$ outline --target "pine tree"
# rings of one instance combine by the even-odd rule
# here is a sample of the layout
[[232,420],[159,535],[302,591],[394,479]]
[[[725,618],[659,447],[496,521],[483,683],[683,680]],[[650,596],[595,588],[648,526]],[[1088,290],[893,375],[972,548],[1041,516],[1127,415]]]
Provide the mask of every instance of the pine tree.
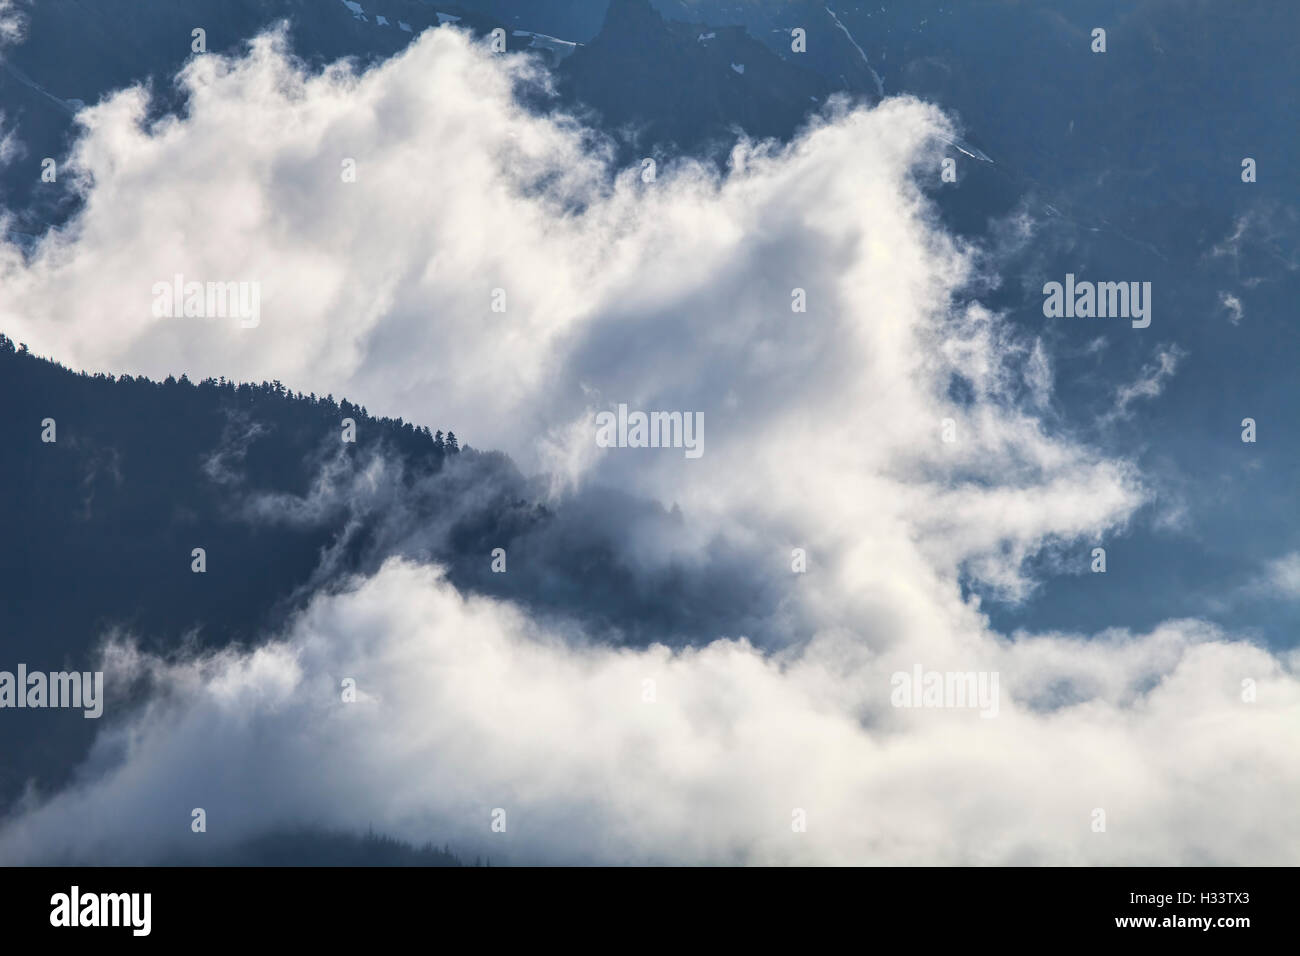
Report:
[[446,442],[446,449],[449,453],[456,454],[460,451],[457,439],[453,432],[448,431]]

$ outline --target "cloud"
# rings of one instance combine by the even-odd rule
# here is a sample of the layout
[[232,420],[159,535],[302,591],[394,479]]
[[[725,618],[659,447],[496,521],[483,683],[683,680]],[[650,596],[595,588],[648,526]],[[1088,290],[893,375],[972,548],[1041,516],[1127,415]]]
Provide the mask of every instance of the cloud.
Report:
[[[498,447],[573,484],[592,479],[688,508],[703,537],[744,513],[763,514],[793,543],[833,549],[840,528],[882,526],[923,511],[948,569],[963,564],[1007,594],[1024,593],[1017,565],[1045,535],[1086,535],[1121,520],[1143,497],[1131,468],[1046,434],[1035,416],[1017,411],[1012,397],[1027,379],[1040,397],[1046,382],[1039,354],[992,314],[958,296],[973,272],[970,255],[931,224],[932,211],[909,175],[913,164],[934,159],[950,129],[937,109],[899,98],[870,111],[835,108],[792,146],[741,145],[726,177],[686,161],[668,165],[649,186],[634,169],[616,174],[575,123],[526,112],[513,97],[517,84],[542,81],[522,57],[495,58],[453,29],[429,31],[405,53],[359,76],[342,66],[308,77],[284,54],[282,36],[262,37],[243,60],[197,57],[185,70],[189,116],[144,127],[145,93],[131,89],[85,112],[72,164],[86,185],[87,207],[71,229],[47,237],[29,263],[10,245],[0,261],[0,321],[18,338],[71,364],[138,374],[278,378],[302,389],[360,396],[375,412],[445,422],[479,446]],[[624,401],[637,408],[703,412],[709,453],[699,462],[595,449],[593,415]],[[246,330],[235,320],[154,318],[153,287],[179,274],[195,281],[260,281],[263,322]],[[989,488],[992,471],[1013,473],[1010,488]],[[805,290],[809,311],[791,312],[793,289]],[[956,442],[939,441],[943,419],[956,422]],[[342,181],[345,159],[357,161],[357,182]],[[495,289],[505,292],[506,312],[491,311]],[[950,398],[955,382],[972,401]]]
[[1185,350],[1176,345],[1160,346],[1156,352],[1155,361],[1142,367],[1137,380],[1122,386],[1117,390],[1115,403],[1106,420],[1112,420],[1125,417],[1131,414],[1129,406],[1138,399],[1155,398],[1162,394],[1167,381],[1175,374],[1178,364],[1187,354]]
[[1234,325],[1239,324],[1244,316],[1244,309],[1240,299],[1236,296],[1225,291],[1221,291],[1219,295],[1219,301],[1221,306],[1228,311],[1228,318]]
[[1230,268],[1232,276],[1249,289],[1263,282],[1282,279],[1300,267],[1294,244],[1296,211],[1288,207],[1265,203],[1257,203],[1234,218],[1232,232],[1213,246],[1207,256],[1208,260],[1222,260]]
[[[890,708],[890,672],[912,668],[906,650],[877,655],[845,635],[823,634],[797,653],[765,657],[742,639],[720,640],[698,649],[623,649],[575,643],[572,636],[547,632],[507,603],[461,596],[431,568],[396,561],[344,593],[319,597],[282,639],[254,651],[167,663],[118,644],[106,655],[109,682],[146,679],[155,690],[147,707],[103,736],[90,763],[103,772],[0,829],[0,856],[11,862],[92,859],[138,862],[163,854],[223,849],[266,830],[314,825],[348,827],[363,821],[410,840],[438,839],[503,862],[832,863],[1094,863],[1287,862],[1300,847],[1300,831],[1287,811],[1300,779],[1291,754],[1300,684],[1269,654],[1191,621],[1167,625],[1147,635],[1051,636],[965,648],[963,663],[1000,671],[1003,697],[995,720],[971,712]],[[194,807],[206,810],[209,831],[197,836],[188,827]],[[340,688],[345,677],[356,681],[357,701],[343,703]],[[1243,703],[1240,682],[1254,679],[1260,699]],[[490,833],[491,814],[506,810],[506,833]],[[1092,832],[1096,808],[1106,811],[1107,832]],[[791,830],[796,809],[807,814],[807,833]],[[955,664],[934,649],[925,665]]]
[[25,35],[26,18],[19,9],[15,0],[0,0],[0,47],[18,41]]
[[1300,552],[1291,552],[1269,563],[1265,572],[1264,584],[1258,589],[1272,596],[1288,600],[1300,599]]
[[[725,174],[685,159],[662,164],[654,182],[611,167],[598,137],[568,118],[523,109],[516,89],[546,83],[527,59],[494,56],[446,27],[362,75],[343,65],[307,76],[272,35],[238,59],[195,57],[184,73],[189,112],[145,126],[146,94],[127,90],[84,112],[73,162],[87,200],[78,220],[25,256],[0,246],[0,326],[67,363],[135,374],[276,378],[302,390],[353,396],[374,412],[449,425],[476,446],[508,450],[565,519],[510,554],[510,572],[541,582],[529,598],[471,597],[414,555],[426,511],[412,511],[384,547],[405,555],[339,593],[324,589],[280,639],[252,652],[162,662],[116,644],[108,652],[117,687],[146,676],[155,691],[142,709],[113,716],[78,787],[29,804],[0,831],[0,855],[20,860],[145,858],[189,841],[189,809],[205,806],[214,843],[288,824],[373,824],[403,836],[483,844],[492,807],[511,814],[504,854],[516,862],[1190,862],[1295,861],[1298,833],[1278,827],[1297,794],[1294,663],[1191,621],[1142,634],[1000,636],[987,626],[982,599],[1021,600],[1037,586],[1025,565],[1039,550],[1080,548],[1122,527],[1149,496],[1134,463],[1084,444],[1052,422],[1051,366],[1042,345],[975,301],[969,290],[990,287],[979,253],[945,233],[912,171],[933,167],[952,129],[938,109],[906,97],[861,110],[836,102],[790,145],[740,143]],[[606,647],[582,578],[556,572],[584,531],[614,549],[631,593],[684,604],[671,626],[690,647]],[[360,473],[330,467],[305,498],[248,502],[256,520],[312,521],[336,508],[388,507],[408,492],[379,459]],[[1002,674],[1000,715],[891,708],[890,676],[914,668]],[[597,448],[594,415],[624,402],[634,409],[703,413],[708,443],[697,461],[675,449]],[[262,323],[152,317],[152,288],[179,273],[195,281],[259,281]],[[417,495],[483,494],[467,469]],[[1160,388],[1176,357],[1170,349],[1121,407]],[[533,599],[561,593],[572,614],[535,616]],[[237,464],[238,432],[212,469],[226,477]],[[355,676],[362,699],[342,705],[337,682]],[[791,833],[793,809],[808,810],[808,833]],[[1097,806],[1113,821],[1104,835],[1089,827]],[[1247,677],[1262,689],[1254,705],[1240,700]]]

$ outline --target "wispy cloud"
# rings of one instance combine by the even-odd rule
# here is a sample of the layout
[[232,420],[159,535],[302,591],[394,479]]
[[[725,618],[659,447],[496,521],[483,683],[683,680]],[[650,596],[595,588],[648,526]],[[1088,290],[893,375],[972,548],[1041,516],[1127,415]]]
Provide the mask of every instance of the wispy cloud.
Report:
[[1273,596],[1288,600],[1300,599],[1300,552],[1292,552],[1269,563],[1265,573],[1264,588]]
[[1235,325],[1239,324],[1244,316],[1244,309],[1241,300],[1237,296],[1222,290],[1219,295],[1220,306],[1227,310],[1229,321]]
[[1130,405],[1140,399],[1150,399],[1158,397],[1163,391],[1169,379],[1174,375],[1181,360],[1186,357],[1186,351],[1176,345],[1165,345],[1157,349],[1154,361],[1143,366],[1138,376],[1135,380],[1120,387],[1117,391],[1114,404],[1105,420],[1112,421],[1126,417],[1131,413]]
[[0,46],[17,41],[22,38],[26,25],[26,18],[23,12],[14,0],[0,0]]

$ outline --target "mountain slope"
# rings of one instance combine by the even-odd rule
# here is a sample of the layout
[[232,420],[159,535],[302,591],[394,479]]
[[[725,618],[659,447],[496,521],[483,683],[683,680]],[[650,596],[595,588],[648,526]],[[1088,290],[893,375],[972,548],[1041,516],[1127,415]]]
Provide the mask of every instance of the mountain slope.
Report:
[[[439,565],[459,592],[509,599],[535,618],[577,623],[595,640],[636,645],[694,643],[740,629],[759,645],[770,639],[773,608],[782,595],[756,583],[753,556],[706,548],[705,558],[649,568],[626,544],[622,529],[629,520],[666,540],[685,534],[681,511],[610,488],[591,488],[572,498],[551,499],[545,478],[526,479],[506,455],[452,445],[423,426],[371,416],[357,403],[291,392],[277,381],[258,385],[77,373],[0,337],[0,593],[0,671],[25,663],[31,671],[96,670],[101,644],[113,635],[165,656],[260,644],[276,637],[313,596],[345,586],[354,574],[372,575],[392,556]],[[43,790],[68,780],[93,738],[136,700],[132,687],[110,686],[102,720],[86,720],[78,710],[5,710],[0,731],[0,813],[31,782]],[[509,554],[509,573],[493,572],[493,551],[501,547]],[[344,442],[344,418],[354,421],[356,442]],[[204,548],[204,571],[195,572],[194,548]]]
[[648,153],[653,146],[672,144],[692,151],[731,140],[738,129],[757,137],[788,137],[832,90],[820,76],[782,59],[739,27],[710,27],[665,20],[647,0],[612,0],[601,32],[559,66],[559,89],[568,100],[588,105],[598,111],[606,129],[625,131],[625,140]]

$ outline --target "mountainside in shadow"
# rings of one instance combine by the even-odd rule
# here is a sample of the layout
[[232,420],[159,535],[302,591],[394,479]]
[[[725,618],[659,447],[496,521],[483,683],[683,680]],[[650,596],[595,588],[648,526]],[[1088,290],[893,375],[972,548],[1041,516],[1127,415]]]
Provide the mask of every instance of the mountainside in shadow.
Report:
[[[439,475],[455,454],[443,436],[398,420],[372,418],[351,402],[290,393],[278,382],[253,385],[209,380],[200,382],[79,374],[32,355],[0,334],[0,447],[4,448],[0,492],[0,643],[5,655],[0,671],[24,662],[31,671],[94,670],[95,650],[107,634],[131,635],[147,649],[214,648],[263,640],[304,600],[308,584],[359,568],[368,541],[366,524],[349,528],[350,513],[321,500],[321,481],[347,483],[377,462],[402,469],[395,485]],[[33,777],[39,784],[60,778],[83,752],[101,721],[84,719],[79,711],[9,709],[0,725],[0,808]],[[42,748],[17,746],[39,722]],[[342,441],[344,418],[356,422],[356,443]],[[197,572],[195,549],[202,549],[203,573]]]
[[[163,865],[235,866],[380,867],[461,867],[467,865],[446,846],[439,848],[431,842],[418,846],[370,831],[358,834],[314,828],[274,831],[242,842],[227,850],[216,852],[198,852],[162,861]],[[482,865],[481,859],[472,865]]]
[[822,77],[782,59],[739,27],[710,27],[665,20],[647,0],[613,0],[599,35],[560,64],[559,89],[566,100],[595,108],[605,129],[618,131],[625,141],[648,152],[655,146],[672,146],[692,150],[730,141],[740,129],[754,137],[788,137],[832,90]]
[[[703,26],[701,32],[715,32],[717,27],[740,27],[783,59],[821,75],[832,89],[878,96],[880,92],[879,64],[870,61],[864,46],[879,38],[874,30],[855,35],[840,18],[845,4],[828,5],[824,0],[651,0],[654,7],[665,19]],[[459,0],[463,6],[500,19],[515,29],[537,30],[583,44],[591,42],[601,30],[612,0]],[[807,36],[803,52],[793,52],[791,31],[801,27]]]
[[[740,630],[762,644],[780,591],[756,581],[752,556],[713,554],[684,566],[672,561],[654,568],[626,550],[621,530],[629,520],[665,540],[685,533],[682,512],[605,487],[553,501],[545,478],[526,479],[506,455],[463,447],[453,433],[371,415],[355,402],[292,392],[278,381],[256,385],[81,373],[36,356],[0,333],[0,539],[0,671],[25,663],[30,671],[95,670],[102,642],[115,635],[164,656],[259,644],[276,637],[313,596],[345,585],[356,574],[373,574],[391,556],[439,564],[457,590],[512,600],[536,618],[578,623],[591,638],[618,644],[695,643]],[[30,784],[42,790],[65,781],[87,753],[92,737],[134,702],[131,690],[111,687],[103,719],[87,721],[79,710],[7,709],[0,731],[0,812]],[[491,560],[497,547],[509,552],[509,574],[493,572]],[[355,426],[355,442],[344,441],[348,418]]]

